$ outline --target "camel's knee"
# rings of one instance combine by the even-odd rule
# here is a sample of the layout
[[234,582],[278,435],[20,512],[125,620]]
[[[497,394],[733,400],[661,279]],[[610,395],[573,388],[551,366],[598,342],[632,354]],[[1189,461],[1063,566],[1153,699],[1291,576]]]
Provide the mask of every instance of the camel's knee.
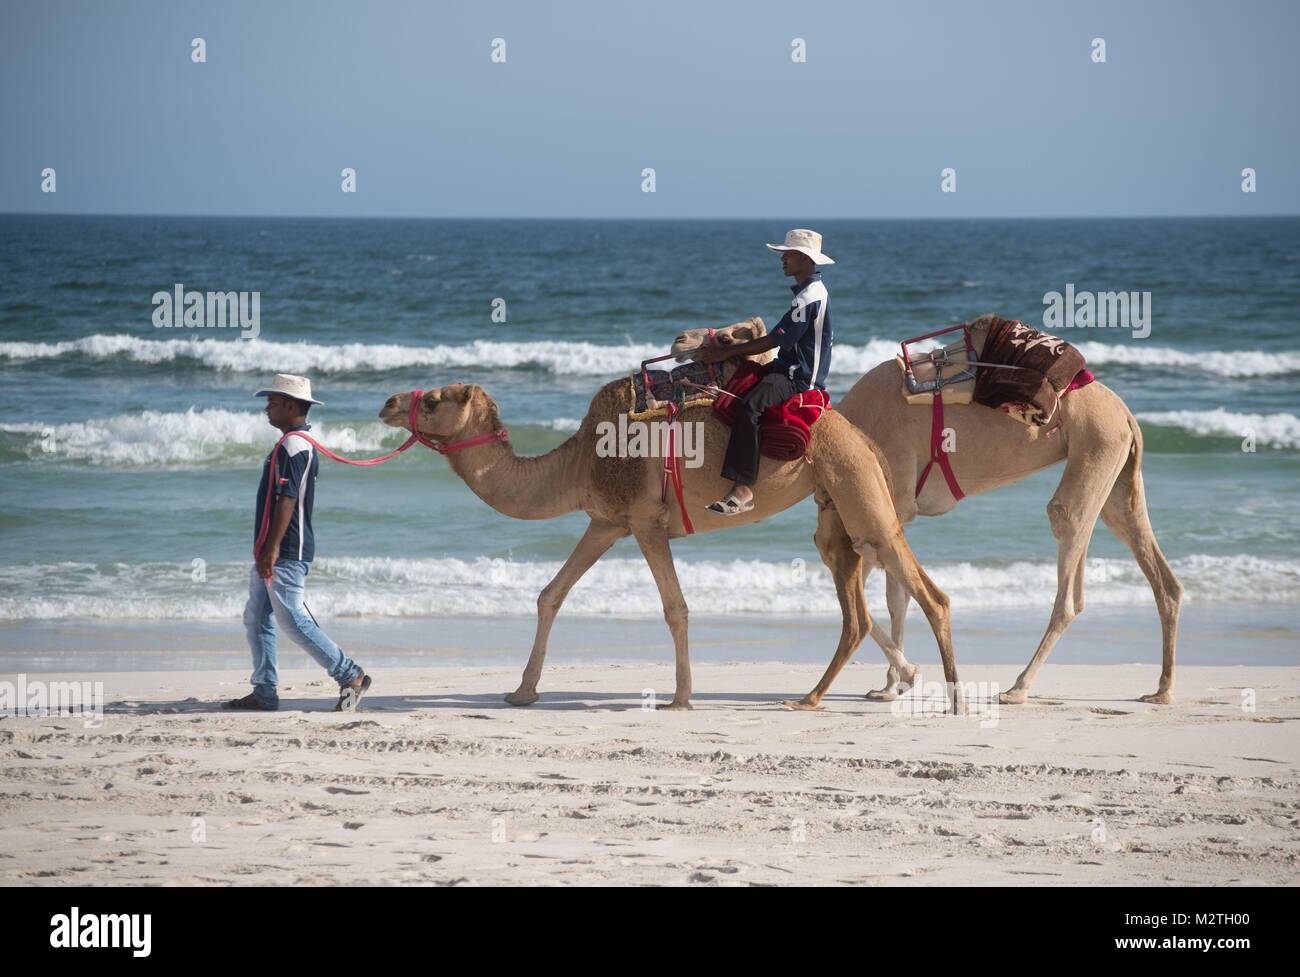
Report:
[[951,620],[951,602],[947,595],[938,588],[932,585],[923,585],[914,596],[927,620],[931,623],[932,627],[943,629],[949,628]]
[[1170,572],[1169,577],[1169,581],[1166,585],[1166,600],[1172,611],[1176,611],[1180,608],[1184,594],[1184,589],[1180,582]]
[[951,627],[951,602],[947,595],[935,588],[930,597],[931,605],[928,618],[942,628],[947,629]]
[[1060,537],[1068,527],[1069,517],[1069,508],[1064,501],[1055,496],[1048,503],[1046,509],[1054,535]]
[[1065,630],[1078,616],[1081,608],[1076,607],[1071,596],[1067,593],[1066,598],[1055,607],[1049,624],[1049,628],[1059,633]]
[[684,601],[665,604],[664,609],[664,618],[671,630],[687,627],[689,615],[688,607]]
[[567,589],[549,583],[540,593],[537,600],[537,607],[539,615],[554,614],[558,612],[567,594]]
[[950,612],[951,606],[951,600],[946,593],[941,589],[926,575],[922,571],[924,584],[931,600],[937,608],[946,614]]
[[924,593],[934,611],[945,616],[950,615],[951,601],[947,594],[935,584],[918,564],[917,570],[920,581],[920,588]]
[[866,637],[870,630],[869,622],[865,628],[854,618],[846,618],[843,625],[842,634],[843,643],[848,647],[855,647]]

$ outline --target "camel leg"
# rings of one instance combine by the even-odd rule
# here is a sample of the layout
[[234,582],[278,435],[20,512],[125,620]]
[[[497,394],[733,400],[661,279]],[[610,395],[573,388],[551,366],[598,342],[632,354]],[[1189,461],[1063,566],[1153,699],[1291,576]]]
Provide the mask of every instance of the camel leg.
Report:
[[665,618],[674,642],[676,667],[676,687],[674,697],[669,704],[657,708],[676,709],[691,709],[690,700],[692,688],[688,646],[688,610],[674,567],[668,536],[663,528],[657,526],[652,529],[637,531],[634,535],[652,573],[661,596]]
[[1106,455],[1096,451],[1083,451],[1068,457],[1063,477],[1047,507],[1053,533],[1058,542],[1058,588],[1049,624],[1032,659],[1010,689],[999,695],[1001,704],[1023,704],[1027,699],[1030,685],[1055,644],[1081,610],[1083,561],[1096,521],[1128,454],[1128,446],[1124,445]]
[[1140,701],[1159,704],[1172,704],[1177,630],[1183,588],[1160,549],[1149,521],[1140,469],[1131,461],[1115,484],[1102,510],[1102,519],[1114,535],[1129,547],[1152,588],[1161,623],[1162,635],[1162,669],[1157,692],[1141,697]]
[[[888,479],[876,460],[869,442],[863,436],[860,451],[847,453],[831,448],[828,457],[836,463],[815,465],[819,495],[830,496],[852,547],[863,555],[865,565],[874,565],[878,559],[886,572],[897,577],[905,590],[922,608],[936,637],[949,690],[949,700],[955,714],[961,711],[957,671],[952,645],[948,598],[924,572],[907,542],[889,490]],[[818,456],[818,438],[833,435],[843,421],[829,413],[815,428],[813,455]]]
[[[954,715],[962,712],[958,673],[952,644],[950,604],[948,597],[923,570],[903,535],[902,528],[898,527],[893,535],[879,550],[882,564],[889,573],[897,578],[905,592],[918,603],[930,624],[938,645],[947,686],[949,702]],[[913,681],[917,672],[913,669]]]
[[549,635],[553,622],[569,591],[616,541],[628,533],[624,528],[593,520],[565,564],[538,596],[538,618],[534,644],[517,690],[505,696],[505,702],[517,706],[531,705],[538,700],[537,688],[546,654]]
[[[844,505],[836,506],[855,549],[859,550],[869,562],[874,563],[877,558],[886,571],[896,577],[907,594],[918,603],[931,626],[938,644],[949,693],[949,701],[954,714],[961,711],[957,669],[952,644],[949,599],[925,573],[908,544],[891,508],[886,517],[861,506],[860,498],[858,511],[846,511]],[[885,520],[893,525],[876,525]],[[882,540],[876,544],[870,540]]]
[[831,662],[816,687],[801,700],[788,700],[783,704],[792,709],[818,709],[824,695],[868,632],[876,637],[890,662],[890,675],[903,674],[910,666],[897,654],[892,645],[873,624],[865,599],[864,586],[864,560],[862,554],[853,547],[833,506],[819,497],[818,529],[814,539],[824,562],[834,579],[843,619],[841,639]]
[[[903,649],[903,642],[907,610],[911,599],[906,589],[898,578],[892,574],[886,573],[886,597],[890,620],[890,635],[887,640],[879,628],[874,629],[871,633],[891,663],[888,669],[885,684],[881,689],[868,691],[864,698],[880,701],[891,701],[911,688],[919,671],[916,666],[906,662]],[[901,663],[897,667],[893,663],[895,654]]]

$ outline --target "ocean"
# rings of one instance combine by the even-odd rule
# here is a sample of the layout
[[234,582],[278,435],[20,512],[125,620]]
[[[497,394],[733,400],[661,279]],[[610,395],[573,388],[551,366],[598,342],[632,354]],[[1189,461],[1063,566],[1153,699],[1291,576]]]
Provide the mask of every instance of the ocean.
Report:
[[[772,325],[790,301],[777,257],[762,247],[802,221],[377,220],[8,216],[0,216],[0,640],[73,620],[102,627],[146,621],[228,626],[231,646],[240,646],[258,466],[276,438],[250,393],[278,371],[310,375],[325,406],[312,411],[313,432],[335,450],[364,457],[393,449],[403,437],[375,419],[389,394],[459,381],[480,383],[498,402],[519,454],[542,453],[569,437],[597,388],[665,350],[678,331],[760,315]],[[1292,624],[1300,599],[1300,358],[1300,218],[815,221],[836,264],[824,270],[834,309],[833,400],[908,337],[990,311],[1042,326],[1046,292],[1150,292],[1150,335],[1119,328],[1065,328],[1100,379],[1126,399],[1144,427],[1146,489],[1156,535],[1189,593],[1185,624],[1201,610],[1228,627],[1275,629],[1296,652]],[[433,453],[418,448],[375,470],[323,462],[316,497],[317,561],[308,582],[313,611],[335,621],[432,620],[438,633],[508,617],[512,632],[534,615],[537,593],[571,551],[587,521],[581,513],[542,523],[511,520],[481,504]],[[1055,592],[1055,547],[1044,509],[1062,469],[1058,467],[909,526],[908,537],[928,571],[953,600],[959,652],[963,622],[1018,615],[1042,628]],[[674,542],[679,573],[694,616],[838,622],[838,602],[812,542],[816,511],[808,500],[763,524]],[[659,598],[633,542],[624,540],[573,590],[561,618],[659,619]],[[180,285],[192,290],[260,292],[259,338],[243,340],[235,329],[156,327],[153,294]],[[1126,550],[1100,525],[1088,554],[1088,607],[1152,608],[1151,592]],[[1026,660],[1037,637],[1025,632],[1008,659]],[[867,589],[874,610],[885,613],[878,574]]]

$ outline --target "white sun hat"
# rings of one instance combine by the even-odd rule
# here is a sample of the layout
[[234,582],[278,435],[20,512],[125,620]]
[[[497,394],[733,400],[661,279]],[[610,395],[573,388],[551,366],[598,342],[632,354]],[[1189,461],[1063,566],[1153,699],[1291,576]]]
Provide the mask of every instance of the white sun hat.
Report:
[[822,237],[819,233],[806,229],[795,229],[787,232],[784,245],[766,244],[767,248],[773,251],[797,251],[804,254],[813,260],[816,265],[829,265],[835,262],[821,251],[822,243]]
[[266,396],[272,394],[279,394],[316,405],[322,405],[322,402],[312,397],[311,381],[305,377],[286,374],[276,374],[270,386],[255,391],[253,396]]

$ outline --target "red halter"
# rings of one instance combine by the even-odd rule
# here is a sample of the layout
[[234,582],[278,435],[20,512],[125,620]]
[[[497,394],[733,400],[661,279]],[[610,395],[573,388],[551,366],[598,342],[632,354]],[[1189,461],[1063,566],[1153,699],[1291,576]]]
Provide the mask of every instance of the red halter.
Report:
[[[509,433],[506,428],[450,443],[433,442],[418,432],[416,425],[418,414],[418,406],[424,393],[422,390],[412,390],[411,395],[411,406],[408,413],[408,425],[412,433],[410,440],[419,442],[444,455],[482,444],[508,441]],[[405,450],[405,445],[397,451]]]

